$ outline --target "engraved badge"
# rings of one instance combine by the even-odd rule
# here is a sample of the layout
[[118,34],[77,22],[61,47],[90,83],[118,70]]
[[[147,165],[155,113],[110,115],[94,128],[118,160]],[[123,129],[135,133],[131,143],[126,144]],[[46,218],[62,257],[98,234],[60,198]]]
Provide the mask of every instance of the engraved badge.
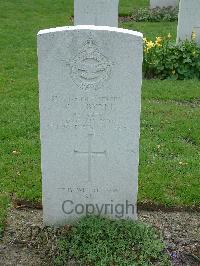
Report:
[[110,60],[100,53],[99,49],[95,43],[93,39],[89,38],[83,46],[79,51],[77,55],[70,61],[70,66],[71,70],[70,75],[75,84],[82,89],[86,89],[92,87],[96,89],[98,89],[102,84],[102,83],[110,78],[112,69],[112,63]]

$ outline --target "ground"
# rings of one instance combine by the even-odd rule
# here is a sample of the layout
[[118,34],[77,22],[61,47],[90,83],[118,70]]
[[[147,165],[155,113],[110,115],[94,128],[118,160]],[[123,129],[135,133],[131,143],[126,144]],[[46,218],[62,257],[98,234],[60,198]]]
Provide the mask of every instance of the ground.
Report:
[[[0,2],[0,10],[4,10],[0,18],[0,122],[1,126],[0,133],[0,237],[4,226],[5,217],[10,203],[15,199],[25,200],[35,204],[41,201],[41,182],[38,97],[37,66],[36,34],[41,29],[72,24],[73,9],[72,5],[73,1],[33,0],[9,0]],[[160,80],[144,80],[142,90],[142,105],[139,180],[139,202],[172,207],[199,208],[200,194],[199,178],[200,168],[199,162],[200,156],[200,125],[199,121],[200,113],[200,81],[194,80],[186,81]],[[147,23],[126,22],[120,23],[120,27],[141,31],[145,37],[152,39],[158,36],[166,35],[170,32],[175,40],[177,23],[173,22]],[[134,7],[141,7],[148,4],[148,0],[121,0],[120,5],[120,15],[128,15]]]
[[[8,225],[5,232],[5,236],[3,242],[0,243],[0,265],[8,266],[9,265],[15,265],[24,266],[29,265],[33,266],[40,265],[52,265],[47,255],[47,250],[54,249],[53,243],[53,239],[48,238],[47,230],[45,233],[42,223],[42,211],[34,209],[23,209],[19,210],[15,209],[11,209],[8,218]],[[200,233],[199,229],[200,225],[200,213],[176,212],[169,212],[155,211],[151,212],[145,211],[139,211],[139,220],[143,222],[154,226],[163,236],[167,247],[167,251],[171,257],[174,266],[196,266],[200,263],[199,259],[200,253],[199,245]],[[43,235],[43,244],[41,241],[41,235]],[[71,262],[69,265],[78,265]]]

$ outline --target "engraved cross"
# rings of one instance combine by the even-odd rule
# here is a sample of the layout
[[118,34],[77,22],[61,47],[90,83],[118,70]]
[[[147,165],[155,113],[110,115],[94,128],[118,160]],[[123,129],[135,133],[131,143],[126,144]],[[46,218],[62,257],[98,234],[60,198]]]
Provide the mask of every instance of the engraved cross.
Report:
[[106,155],[106,150],[102,151],[92,151],[92,139],[94,135],[92,134],[88,134],[88,151],[82,151],[74,150],[74,153],[77,154],[81,154],[85,155],[84,154],[88,156],[88,180],[89,182],[92,181],[92,155]]

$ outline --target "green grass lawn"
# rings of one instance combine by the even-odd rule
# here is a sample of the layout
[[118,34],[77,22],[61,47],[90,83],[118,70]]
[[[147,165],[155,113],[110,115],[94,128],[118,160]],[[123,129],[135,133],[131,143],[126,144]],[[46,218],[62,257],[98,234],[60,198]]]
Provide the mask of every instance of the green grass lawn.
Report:
[[[8,196],[37,201],[41,200],[40,143],[39,138],[38,82],[37,76],[36,34],[41,29],[70,24],[70,16],[73,10],[71,0],[68,7],[65,0],[58,1],[48,0],[8,0],[0,2],[0,10],[4,10],[0,17],[0,130],[0,228],[5,214],[5,208],[8,204]],[[199,166],[200,156],[200,125],[199,121],[200,113],[200,82],[195,80],[189,81],[156,81],[150,80],[143,83],[142,96],[141,143],[140,154],[139,197],[140,202],[145,200],[168,205],[198,205],[200,198],[199,183],[200,170]],[[141,31],[149,38],[167,34],[171,32],[175,39],[176,23],[133,23],[129,22],[122,25],[123,27]],[[148,1],[125,0],[120,2],[120,14],[127,13],[140,2],[140,6],[146,5]]]
[[142,32],[145,37],[152,40],[159,36],[165,36],[169,34],[170,32],[174,40],[176,37],[177,23],[175,22],[159,22],[161,23],[155,22],[127,22],[125,23],[120,23],[120,27]]

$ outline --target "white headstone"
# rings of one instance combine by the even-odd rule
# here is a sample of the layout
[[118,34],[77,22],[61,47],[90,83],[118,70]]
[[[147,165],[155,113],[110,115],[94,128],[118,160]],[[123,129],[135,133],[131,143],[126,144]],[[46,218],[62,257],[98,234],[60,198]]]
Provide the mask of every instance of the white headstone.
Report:
[[38,48],[39,70],[41,130],[42,171],[43,179],[43,199],[44,221],[46,225],[61,224],[72,221],[77,218],[88,213],[107,215],[114,218],[137,218],[136,207],[138,183],[138,168],[140,125],[140,105],[142,73],[143,42],[141,33],[116,28],[89,26],[77,26],[75,27],[65,27],[43,30],[38,33]]
[[179,0],[150,0],[150,8],[154,8],[158,7],[160,8],[167,7],[171,6],[175,8],[176,6],[177,8],[179,4]]
[[183,40],[187,39],[191,40],[192,32],[195,32],[197,35],[197,40],[200,44],[199,38],[200,39],[199,33],[200,34],[199,30],[200,24],[200,0],[182,0],[180,1],[179,10],[178,26],[177,35],[177,43],[179,40]]
[[119,0],[74,0],[74,25],[86,25],[105,26],[118,27],[118,10]]
[[196,27],[193,28],[193,29],[196,36],[196,41],[199,45],[200,43],[200,26]]

